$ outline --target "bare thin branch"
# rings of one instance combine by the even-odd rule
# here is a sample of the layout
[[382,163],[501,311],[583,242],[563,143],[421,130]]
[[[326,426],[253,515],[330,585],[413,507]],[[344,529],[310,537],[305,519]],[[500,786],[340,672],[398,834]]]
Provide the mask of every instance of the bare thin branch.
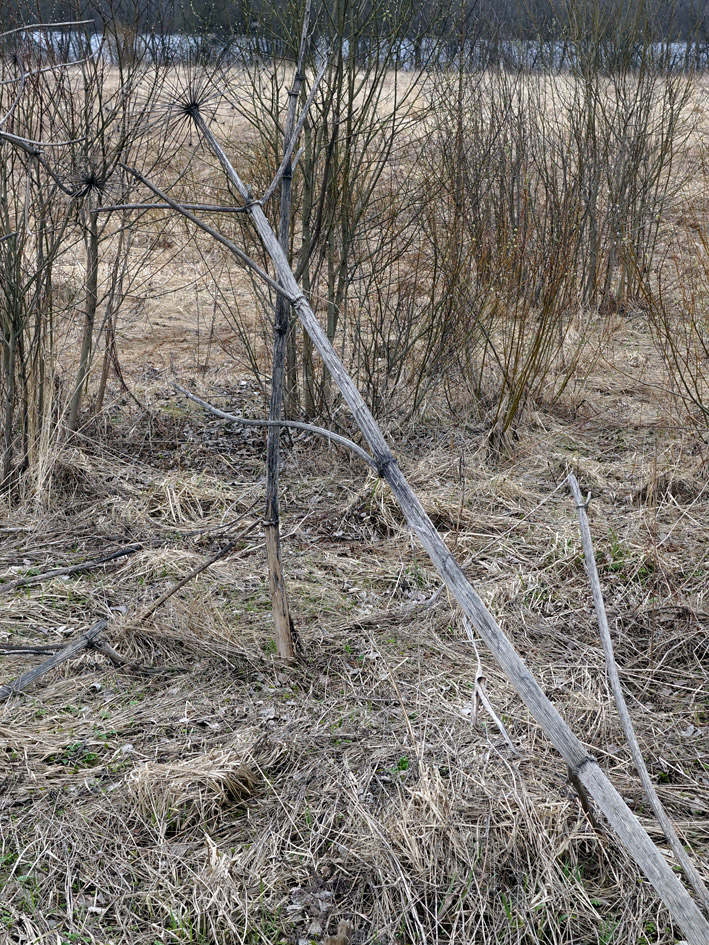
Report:
[[37,146],[25,139],[0,131],[0,140],[6,140],[38,161],[54,181],[58,188],[66,195],[70,197],[74,197],[72,190],[66,186],[42,155]]
[[19,81],[20,85],[14,100],[5,115],[0,120],[0,127],[5,124],[14,112],[21,98],[25,86],[26,74],[23,70],[17,81]]
[[286,169],[289,165],[295,144],[301,132],[313,101],[328,65],[328,57],[326,56],[309,94],[293,133],[286,145],[283,159],[269,187],[260,199],[261,204],[266,203],[275,192]]
[[599,577],[594,554],[590,529],[586,512],[587,506],[583,499],[578,482],[573,474],[569,474],[567,480],[575,502],[578,516],[584,553],[586,570],[591,586],[607,671],[619,715],[635,766],[649,802],[665,835],[667,841],[704,907],[709,913],[709,891],[686,852],[675,829],[658,796],[647,769],[625,700],[620,681]]
[[16,83],[25,78],[29,78],[49,72],[53,72],[64,68],[73,67],[89,61],[89,57],[84,58],[70,61],[71,62],[63,62],[43,67],[39,69],[24,73],[20,76],[0,81],[0,87]]
[[210,413],[220,418],[243,426],[264,427],[286,427],[305,431],[324,437],[333,442],[350,449],[376,471],[377,463],[365,450],[353,441],[341,435],[315,425],[296,421],[251,419],[243,418],[226,412],[216,407],[172,381],[172,386],[189,400],[201,406]]
[[[197,217],[182,205],[172,199],[147,179],[137,170],[120,162],[121,167],[137,179],[174,210],[180,213],[227,248],[246,265],[259,275],[261,279],[274,289],[283,294],[283,290],[276,281],[269,276],[260,266],[231,241]],[[292,304],[297,298],[287,296]]]
[[76,26],[93,25],[93,20],[88,19],[86,20],[64,21],[57,23],[53,23],[47,24],[37,23],[14,28],[0,32],[0,39],[16,33],[35,31],[44,31]]
[[0,132],[0,136],[11,143],[23,146],[38,148],[44,148],[65,147],[82,142],[86,140],[86,136],[65,141],[39,141],[15,135],[8,132]]
[[[164,203],[144,204],[146,203],[132,203],[130,204],[106,205],[92,209],[90,213],[103,213],[124,210],[143,210],[166,209],[175,209],[172,204]],[[191,203],[179,204],[183,208],[191,211],[225,213],[242,213],[246,212],[246,207],[240,207],[211,205]]]

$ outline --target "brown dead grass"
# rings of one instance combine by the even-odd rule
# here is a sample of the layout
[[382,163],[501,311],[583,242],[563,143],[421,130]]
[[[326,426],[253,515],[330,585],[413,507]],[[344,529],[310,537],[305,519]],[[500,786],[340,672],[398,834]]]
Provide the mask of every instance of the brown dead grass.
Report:
[[[317,942],[348,920],[356,943],[536,943],[674,943],[667,915],[608,831],[593,829],[568,783],[564,766],[488,654],[484,654],[487,692],[518,751],[511,753],[489,719],[471,723],[475,659],[456,611],[431,566],[410,538],[390,494],[350,457],[301,437],[286,447],[282,485],[285,565],[294,617],[307,654],[303,663],[285,668],[274,659],[262,533],[257,530],[236,550],[190,583],[142,625],[133,617],[258,515],[251,505],[264,488],[263,434],[229,429],[176,400],[168,384],[172,368],[210,399],[252,416],[262,412],[262,394],[233,361],[234,327],[216,311],[202,253],[174,223],[119,326],[125,376],[147,409],[140,412],[114,384],[105,422],[50,458],[40,494],[18,510],[3,509],[1,561],[7,578],[91,558],[126,542],[142,541],[142,552],[97,571],[26,588],[1,600],[0,643],[61,643],[108,615],[106,637],[124,656],[162,672],[116,669],[92,651],[52,672],[28,693],[0,705],[0,940],[13,943],[82,942],[109,945]],[[666,396],[667,382],[643,316],[633,314],[589,326],[599,357],[579,371],[554,410],[532,404],[507,451],[491,456],[483,430],[430,417],[409,430],[392,432],[403,468],[480,593],[551,697],[664,850],[633,770],[606,681],[571,501],[560,484],[569,470],[592,495],[591,522],[623,684],[645,754],[661,795],[705,877],[709,842],[709,605],[707,601],[709,481],[706,446],[681,425]],[[263,333],[247,280],[217,260],[223,291],[235,292],[258,345]],[[2,681],[21,673],[40,657],[1,655]]]
[[[45,565],[70,563],[128,539],[144,541],[144,551],[107,569],[21,591],[3,602],[3,642],[60,642],[105,613],[112,617],[107,637],[122,654],[156,668],[183,670],[145,677],[135,670],[116,670],[92,652],[61,668],[0,708],[4,792],[1,837],[3,916],[9,942],[75,941],[103,943],[317,941],[348,919],[356,942],[673,942],[667,917],[609,833],[594,831],[567,782],[563,765],[489,657],[485,657],[486,688],[518,751],[512,755],[489,720],[470,724],[475,661],[456,611],[443,594],[426,610],[439,581],[411,540],[388,493],[346,456],[300,439],[286,451],[284,482],[285,559],[293,610],[308,659],[294,668],[281,667],[273,657],[264,555],[258,533],[174,597],[143,626],[129,626],[131,617],[226,540],[225,524],[245,515],[263,483],[263,441],[226,429],[171,401],[173,416],[193,433],[189,455],[169,437],[151,457],[129,448],[142,424],[126,413],[109,440],[62,455],[45,511],[23,509],[8,520],[4,556],[8,577]],[[479,590],[574,729],[588,744],[659,844],[663,842],[636,781],[607,686],[571,503],[559,483],[570,468],[592,494],[592,526],[626,694],[658,790],[702,868],[709,845],[707,683],[709,620],[706,593],[709,478],[704,451],[682,431],[665,427],[651,390],[598,369],[556,414],[533,412],[505,456],[490,457],[482,434],[431,424],[398,441],[402,464]],[[621,325],[606,359],[623,362],[636,328]],[[156,374],[145,391],[154,403],[168,403],[164,375]],[[3,677],[13,677],[37,658],[3,656]],[[205,395],[219,394],[222,368],[202,380]]]

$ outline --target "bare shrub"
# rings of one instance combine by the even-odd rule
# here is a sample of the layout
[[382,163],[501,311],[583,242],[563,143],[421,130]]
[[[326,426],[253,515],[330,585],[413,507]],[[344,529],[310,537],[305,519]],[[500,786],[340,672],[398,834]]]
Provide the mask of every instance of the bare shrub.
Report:
[[[134,155],[160,79],[158,71],[145,68],[138,58],[119,55],[111,65],[106,57],[109,39],[77,27],[72,33],[71,50],[36,49],[31,36],[13,30],[2,38],[0,100],[0,188],[3,194],[0,257],[3,273],[0,318],[2,322],[3,446],[2,482],[6,491],[18,487],[20,472],[31,471],[30,488],[39,489],[46,478],[46,457],[60,438],[60,419],[66,410],[66,429],[75,432],[100,337],[105,339],[105,352],[95,407],[101,410],[110,367],[121,377],[115,340],[117,314],[144,259],[130,258],[134,234],[124,229],[125,218],[97,214],[104,205],[127,200],[132,187],[117,165]],[[81,337],[76,357],[68,350],[77,328]],[[64,384],[66,369],[75,371],[73,382]]]
[[[328,336],[348,358],[354,336],[363,341],[361,304],[364,285],[379,289],[402,254],[401,235],[417,194],[414,188],[407,202],[400,187],[394,208],[390,202],[398,166],[410,173],[412,155],[408,149],[414,128],[422,128],[423,104],[419,94],[424,75],[422,68],[408,73],[400,71],[403,38],[424,27],[414,25],[418,14],[413,4],[402,4],[391,17],[379,4],[336,5],[331,15],[316,22],[308,51],[306,79],[301,90],[301,104],[306,99],[321,56],[328,55],[328,65],[305,124],[293,181],[293,221],[289,251],[297,277],[322,310]],[[256,140],[234,140],[233,149],[257,191],[265,189],[282,157],[282,117],[285,113],[287,73],[277,61],[246,63],[241,78],[230,72],[221,82],[231,105],[253,129]],[[309,337],[300,338],[294,322],[288,340],[288,367],[285,387],[287,416],[302,410],[308,418],[333,411],[328,372],[317,364]],[[249,334],[238,311],[231,315],[242,339]],[[391,229],[395,208],[400,215],[396,230]],[[255,366],[258,362],[250,346],[249,361]],[[266,207],[275,221],[275,207]],[[293,52],[286,42],[286,57]],[[302,20],[299,12],[292,23]]]
[[709,424],[709,318],[706,313],[709,296],[709,236],[706,220],[690,208],[683,219],[684,224],[663,266],[651,273],[638,269],[648,314],[655,340],[662,354],[670,381],[670,395],[680,407],[680,414],[704,432]]
[[[3,436],[2,486],[5,491],[15,491],[21,473],[35,463],[37,449],[53,420],[56,358],[60,344],[62,315],[71,303],[71,292],[62,300],[59,288],[58,258],[76,243],[71,237],[72,210],[69,190],[43,160],[33,154],[33,146],[11,147],[5,139],[0,150],[0,265],[2,270],[0,304],[2,359]],[[4,122],[0,130],[21,135],[35,141],[49,134],[54,105],[49,74],[39,74],[23,79],[24,69],[19,60],[1,59],[0,66],[5,83],[0,88],[0,113]],[[19,85],[24,86],[24,95],[17,95]]]
[[438,335],[449,339],[448,371],[436,357],[436,368],[460,399],[461,385],[472,408],[488,412],[496,440],[508,432],[524,404],[531,399],[553,400],[565,388],[584,350],[583,319],[595,310],[604,315],[625,309],[641,293],[637,275],[653,265],[667,209],[684,180],[676,165],[676,154],[692,128],[685,110],[693,84],[689,72],[673,69],[665,46],[658,49],[645,20],[630,16],[635,43],[602,44],[603,20],[596,22],[589,37],[574,20],[568,71],[546,65],[540,49],[539,66],[531,71],[525,66],[469,67],[462,59],[457,70],[441,76],[435,86],[435,118],[428,167],[429,192],[436,192],[426,227],[429,256],[442,264],[446,303],[437,311]]

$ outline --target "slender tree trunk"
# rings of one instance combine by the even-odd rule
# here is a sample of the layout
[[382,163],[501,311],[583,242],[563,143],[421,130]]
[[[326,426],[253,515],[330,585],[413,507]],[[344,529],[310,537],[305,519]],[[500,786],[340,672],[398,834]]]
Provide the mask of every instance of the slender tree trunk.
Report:
[[87,273],[84,332],[75,386],[71,402],[67,427],[70,432],[76,432],[78,418],[84,385],[89,371],[93,342],[93,333],[98,300],[98,272],[99,258],[98,215],[91,212],[91,205],[87,209],[88,224],[87,239]]
[[123,285],[127,262],[132,240],[129,229],[122,228],[120,233],[118,246],[113,267],[110,290],[106,305],[104,354],[98,390],[94,407],[94,415],[98,416],[102,411],[111,364],[113,364],[116,375],[120,377],[119,373],[116,340],[117,315],[123,296]]
[[[267,469],[265,533],[271,600],[278,657],[287,660],[294,660],[293,629],[288,602],[282,563],[280,543],[280,517],[278,487],[279,473],[279,427],[269,427],[267,443]],[[280,420],[282,415],[286,338],[289,320],[289,305],[283,295],[277,295],[275,314],[272,382],[269,420]],[[290,184],[290,168],[283,177],[279,242],[284,251],[289,227],[290,196],[285,200],[283,196]]]
[[[284,408],[286,419],[293,420],[297,418],[299,414],[300,402],[298,386],[297,343],[299,322],[295,319],[291,319],[286,337],[286,368],[284,398]],[[290,306],[288,308],[290,314]]]
[[106,323],[106,332],[104,354],[98,390],[94,407],[94,415],[99,416],[103,408],[108,377],[112,356],[113,334],[112,316],[110,313]]
[[14,326],[8,319],[9,338],[5,340],[4,360],[5,386],[3,461],[2,466],[2,484],[4,489],[9,491],[11,484],[13,445],[13,434],[15,391],[16,338]]
[[[289,609],[280,546],[280,516],[278,486],[279,472],[279,426],[271,426],[268,431],[265,535],[270,589],[277,653],[283,660],[293,660],[295,656],[293,624]],[[286,358],[286,344],[290,319],[290,304],[286,296],[278,293],[275,307],[272,381],[269,420],[276,421],[282,419]],[[306,7],[300,47],[293,84],[290,91],[284,139],[284,153],[287,151],[295,131],[296,109],[303,77],[301,73],[310,14],[310,2]],[[289,245],[292,185],[292,162],[288,160],[282,179],[278,242],[286,257]]]
[[[312,161],[312,135],[309,122],[307,120],[304,128],[305,150],[303,160],[306,164],[304,178],[302,240],[302,258],[310,251],[310,247],[312,234],[311,217],[313,210],[313,193],[311,181]],[[307,420],[313,420],[316,414],[315,402],[313,352],[312,338],[304,331],[303,336],[303,378],[302,382],[304,413]],[[310,291],[310,268],[306,259],[302,277],[303,290],[309,297]]]
[[8,249],[8,261],[5,273],[11,284],[10,297],[5,292],[5,316],[3,320],[3,362],[5,386],[4,391],[4,426],[2,472],[1,486],[4,491],[11,492],[14,484],[14,435],[15,409],[17,401],[17,368],[19,340],[23,323],[22,310],[24,302],[21,298],[21,273],[19,249],[16,245],[11,257]]

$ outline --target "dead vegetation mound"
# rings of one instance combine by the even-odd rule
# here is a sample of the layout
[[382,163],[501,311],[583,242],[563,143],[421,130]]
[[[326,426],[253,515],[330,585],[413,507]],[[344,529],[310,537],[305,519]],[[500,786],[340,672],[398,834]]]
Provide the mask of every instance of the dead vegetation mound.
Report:
[[242,804],[253,796],[261,779],[256,759],[259,733],[242,732],[229,745],[181,760],[161,763],[148,762],[135,768],[127,778],[127,785],[141,816],[148,819],[152,816],[157,823],[163,824],[174,832],[196,824],[210,823],[217,814],[235,805]]

